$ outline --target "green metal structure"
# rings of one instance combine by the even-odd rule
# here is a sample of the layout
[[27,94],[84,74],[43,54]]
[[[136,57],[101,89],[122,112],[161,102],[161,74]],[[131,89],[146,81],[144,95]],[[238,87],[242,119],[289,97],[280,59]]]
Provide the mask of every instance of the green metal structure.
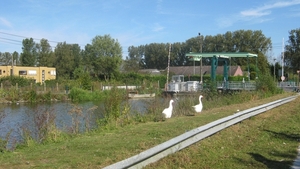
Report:
[[[190,61],[201,61],[202,58],[210,58],[211,64],[211,77],[212,81],[215,81],[216,79],[216,71],[218,64],[219,61],[223,61],[224,65],[224,69],[223,73],[224,77],[224,81],[228,82],[228,73],[229,65],[228,67],[229,61],[229,59],[233,57],[246,58],[247,58],[248,64],[248,73],[249,71],[249,58],[253,57],[256,58],[256,72],[257,70],[257,54],[248,53],[244,52],[228,53],[199,53],[189,52],[191,53],[186,53],[186,55],[185,56],[189,58]],[[248,80],[250,80],[250,76],[248,74]]]

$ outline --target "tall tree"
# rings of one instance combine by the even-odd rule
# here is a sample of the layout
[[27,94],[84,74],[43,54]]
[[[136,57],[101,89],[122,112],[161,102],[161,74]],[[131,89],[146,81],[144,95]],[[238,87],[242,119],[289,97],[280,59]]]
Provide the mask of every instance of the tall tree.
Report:
[[[189,52],[198,52],[202,51],[203,53],[216,52],[245,52],[254,53],[258,54],[258,66],[259,70],[263,73],[268,73],[268,63],[266,53],[271,47],[271,39],[266,37],[261,31],[243,30],[237,30],[239,31],[229,32],[229,31],[224,34],[218,34],[214,36],[210,35],[193,37],[187,40],[183,43],[175,43],[172,45],[171,60],[170,64],[174,66],[193,65],[194,63],[184,56]],[[129,55],[128,59],[138,59],[135,57],[140,57],[143,64],[143,68],[151,68],[164,69],[167,67],[168,59],[168,44],[162,44],[153,43],[143,46],[143,50],[138,50],[139,48],[133,46],[129,48]],[[231,58],[231,65],[239,65],[247,67],[248,64],[256,65],[256,59],[238,58]],[[210,64],[209,59],[203,59],[203,64],[205,65]],[[195,63],[195,65],[199,65],[199,63]]]
[[300,70],[300,28],[297,29],[294,29],[290,31],[289,32],[289,38],[288,43],[285,47],[285,51],[284,56],[285,56],[284,60],[285,62],[285,66],[289,67],[295,74],[297,70]]
[[164,69],[167,67],[168,61],[168,54],[169,46],[168,44],[158,43],[152,43],[150,44],[145,46],[145,62],[146,66],[145,68],[149,69],[153,69],[155,68],[160,69]]
[[0,64],[3,65],[12,65],[12,54],[8,52],[2,53],[0,51]]
[[103,36],[96,36],[92,41],[92,48],[91,52],[94,52],[92,53],[93,67],[94,71],[99,75],[103,75],[106,80],[114,76],[118,72],[122,62],[122,48],[120,44],[117,40],[113,39],[112,39],[110,35],[105,35]]
[[186,46],[185,43],[176,42],[178,43],[174,43],[173,42],[170,56],[170,65],[173,66],[182,66],[186,65],[189,61],[187,57],[185,57],[185,54],[189,52],[189,50]]
[[27,38],[23,40],[22,43],[23,44],[22,51],[20,58],[21,64],[23,66],[34,66],[36,65],[37,57],[37,50],[36,45],[32,38],[29,39]]
[[49,40],[43,39],[41,39],[39,44],[35,45],[37,46],[37,52],[38,56],[37,58],[38,62],[37,60],[39,66],[47,66],[49,67],[54,65],[54,58],[53,60],[54,55],[52,53],[52,49],[48,41]]
[[140,69],[144,68],[144,47],[145,46],[141,45],[137,47],[131,46],[128,49],[128,55],[130,56],[127,56],[125,61],[124,64],[124,70],[129,72],[131,71],[135,72],[139,70]]
[[75,44],[68,44],[65,42],[61,43],[58,43],[55,49],[55,58],[56,56],[55,65],[57,73],[57,77],[61,78],[60,77],[68,79],[72,79],[73,77],[73,73],[76,68],[77,64],[76,61],[78,60],[77,57],[79,51],[80,53],[79,45]]
[[80,46],[77,44],[72,44],[72,47],[71,48],[74,59],[74,64],[75,68],[74,69],[79,67],[82,63],[82,54]]
[[16,52],[13,52],[12,56],[13,54],[13,60],[15,65],[19,65],[19,53],[15,51]]
[[92,74],[96,75],[96,74],[93,67],[93,62],[94,56],[93,58],[94,53],[93,50],[93,46],[91,44],[87,44],[85,47],[85,48],[82,52],[82,59],[83,57],[82,62],[83,67],[82,69],[90,74]]

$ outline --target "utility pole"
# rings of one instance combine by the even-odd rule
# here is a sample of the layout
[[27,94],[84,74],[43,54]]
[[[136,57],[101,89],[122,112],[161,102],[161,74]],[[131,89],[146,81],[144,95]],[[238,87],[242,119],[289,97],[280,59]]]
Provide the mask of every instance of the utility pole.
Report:
[[11,56],[12,63],[11,68],[11,76],[13,76],[13,68],[14,64],[13,66],[14,59],[13,58],[13,54],[11,54],[12,58]]
[[171,45],[172,44],[169,44],[169,48],[168,59],[168,63],[167,76],[167,85],[166,89],[168,90],[169,77],[169,73],[170,59]]
[[276,71],[275,67],[276,63],[276,58],[274,58],[274,80],[276,83],[276,76],[275,71]]
[[284,71],[284,39],[283,37],[282,46],[282,73],[281,80],[284,81],[285,80]]
[[[202,69],[202,56],[201,54],[200,65],[200,84],[204,83],[203,82]],[[201,33],[198,33],[200,41],[200,53],[202,53],[202,42]]]
[[297,70],[298,78],[298,86],[300,90],[299,78],[300,80],[300,70]]

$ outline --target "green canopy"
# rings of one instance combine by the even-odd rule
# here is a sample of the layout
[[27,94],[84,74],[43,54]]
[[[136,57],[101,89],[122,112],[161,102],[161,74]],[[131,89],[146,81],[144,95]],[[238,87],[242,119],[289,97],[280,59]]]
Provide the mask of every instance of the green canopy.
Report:
[[[190,61],[201,61],[201,64],[200,67],[202,66],[202,62],[201,59],[204,58],[210,58],[211,62],[211,78],[214,82],[216,78],[216,71],[219,59],[220,60],[224,62],[224,73],[223,71],[224,77],[224,82],[225,80],[228,84],[228,60],[232,57],[236,57],[245,58],[249,59],[249,57],[255,57],[256,59],[256,68],[257,66],[257,54],[255,54],[244,52],[233,52],[229,53],[223,52],[202,53],[201,53],[189,52],[191,53],[186,53],[185,56],[189,58]],[[202,82],[202,74],[201,67],[200,69],[201,73],[200,72],[201,80]],[[248,65],[248,73],[249,71],[249,63]],[[248,74],[248,78],[250,81],[250,77]]]
[[186,53],[185,56],[190,58],[189,59],[189,60],[194,61],[200,61],[202,57],[206,58],[215,57],[227,58],[236,57],[258,57],[257,54],[248,53],[244,52],[234,52],[230,53],[222,52],[204,53],[200,53],[190,52],[191,53]]

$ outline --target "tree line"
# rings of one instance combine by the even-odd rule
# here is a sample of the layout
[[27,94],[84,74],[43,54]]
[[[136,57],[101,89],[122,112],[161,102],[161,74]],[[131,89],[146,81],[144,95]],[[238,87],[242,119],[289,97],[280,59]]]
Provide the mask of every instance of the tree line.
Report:
[[39,66],[56,67],[56,72],[58,78],[69,79],[73,79],[77,77],[76,72],[86,72],[90,75],[97,77],[98,76],[102,76],[107,79],[114,75],[119,69],[122,62],[122,49],[120,43],[109,35],[102,36],[97,36],[92,39],[92,43],[87,45],[82,50],[78,44],[68,44],[65,42],[58,43],[53,50],[47,39],[41,39],[39,43],[37,43],[31,38],[27,38],[22,41],[22,53],[18,54],[19,53],[15,52],[11,54],[7,52],[1,53],[0,62],[3,65],[10,65],[12,64],[22,66]]
[[[259,70],[263,73],[268,72],[268,63],[266,54],[268,50],[272,47],[271,39],[266,37],[261,31],[244,30],[240,30],[232,32],[229,31],[224,34],[218,34],[214,36],[208,35],[204,37],[200,35],[196,37],[192,37],[184,42],[179,42],[171,44],[172,47],[170,55],[170,66],[190,66],[194,64],[184,54],[191,52],[201,52],[205,53],[214,52],[246,52],[258,54]],[[141,45],[137,47],[132,46],[128,48],[129,55],[126,59],[126,68],[135,71],[140,68],[147,69],[166,69],[168,62],[168,54],[169,44],[160,43],[153,43],[145,45]],[[231,65],[237,65],[246,66],[248,61],[243,58],[232,58]],[[209,65],[209,59],[203,59],[203,65]],[[255,65],[256,60],[251,60],[250,63]]]
[[[170,66],[190,66],[194,64],[184,54],[191,52],[201,52],[205,53],[212,52],[246,52],[258,54],[258,69],[260,73],[270,73],[270,66],[267,59],[267,53],[272,47],[272,43],[271,38],[267,38],[262,31],[258,30],[254,31],[250,30],[238,30],[233,32],[229,31],[224,34],[210,35],[200,35],[189,39],[184,42],[166,43],[153,43],[137,46],[130,46],[128,49],[128,55],[124,61],[122,58],[122,48],[118,40],[114,39],[109,35],[100,36],[98,35],[93,38],[90,44],[85,45],[84,50],[77,44],[68,44],[65,42],[58,43],[53,50],[47,39],[41,39],[39,43],[35,42],[32,38],[27,38],[22,41],[22,51],[20,54],[16,52],[10,53],[8,52],[0,53],[0,62],[2,65],[39,66],[55,67],[57,71],[57,77],[65,79],[73,79],[77,77],[78,72],[85,72],[93,77],[100,78],[107,80],[114,77],[121,72],[136,72],[140,69],[155,69],[164,70],[168,65],[168,56],[170,56]],[[289,39],[288,43],[285,47],[285,66],[293,71],[300,70],[300,45],[299,41],[300,33],[300,29],[294,29],[289,32]],[[248,60],[244,58],[232,58],[230,64],[243,66],[252,65],[256,65],[256,60],[252,59]],[[203,59],[203,65],[209,65],[209,59]],[[168,50],[171,44],[171,52]]]

